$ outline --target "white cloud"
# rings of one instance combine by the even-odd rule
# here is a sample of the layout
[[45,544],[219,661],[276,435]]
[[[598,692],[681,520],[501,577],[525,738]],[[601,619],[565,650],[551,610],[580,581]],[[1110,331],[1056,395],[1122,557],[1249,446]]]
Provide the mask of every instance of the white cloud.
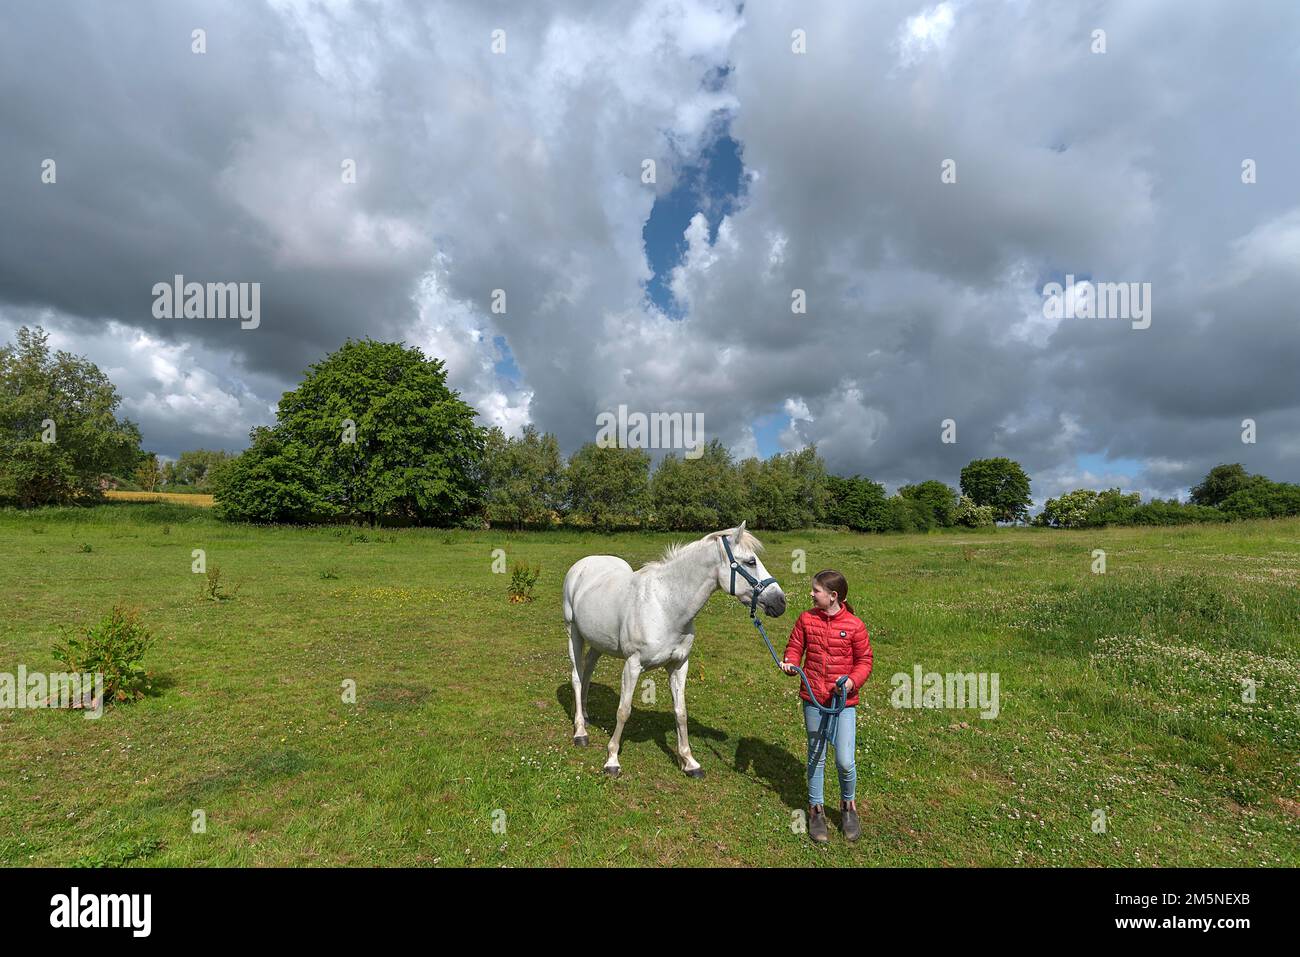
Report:
[[899,31],[897,42],[900,61],[905,64],[915,63],[929,52],[943,49],[955,24],[955,10],[950,2],[941,2],[917,15],[907,18]]

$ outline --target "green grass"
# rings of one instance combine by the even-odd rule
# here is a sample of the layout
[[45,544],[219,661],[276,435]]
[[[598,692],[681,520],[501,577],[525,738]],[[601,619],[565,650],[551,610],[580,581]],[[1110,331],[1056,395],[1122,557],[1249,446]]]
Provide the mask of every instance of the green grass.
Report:
[[[922,536],[868,536],[826,531],[763,534],[766,562],[792,601],[768,631],[783,644],[815,570],[836,566],[848,576],[853,604],[872,632],[876,666],[859,707],[858,761],[863,840],[816,848],[789,826],[804,801],[804,745],[793,680],[779,674],[736,600],[716,594],[700,615],[688,689],[692,746],[707,775],[692,781],[678,771],[666,673],[655,672],[657,704],[634,703],[616,780],[601,776],[621,662],[602,658],[591,694],[593,748],[573,749],[568,659],[559,603],[566,568],[584,554],[612,552],[643,563],[680,535],[261,528],[223,525],[204,510],[161,503],[0,514],[0,671],[60,670],[51,652],[62,628],[86,628],[119,601],[135,605],[161,640],[147,662],[159,692],[88,722],[75,712],[0,710],[0,864],[9,865],[1141,865],[1300,865],[1300,521],[1086,532],[1023,529]],[[891,674],[923,670],[999,673],[1001,715],[891,708]],[[542,569],[534,604],[508,603],[509,574],[492,574],[492,549]],[[235,597],[201,602],[190,553],[201,547]],[[1091,574],[1093,548],[1107,550],[1107,575]],[[807,550],[807,572],[791,573],[791,550]],[[1242,703],[1242,678],[1256,681],[1256,703]],[[340,700],[345,678],[357,682],[357,704]],[[1091,830],[1096,808],[1107,811],[1106,833]],[[207,833],[191,833],[194,811],[206,813]]]

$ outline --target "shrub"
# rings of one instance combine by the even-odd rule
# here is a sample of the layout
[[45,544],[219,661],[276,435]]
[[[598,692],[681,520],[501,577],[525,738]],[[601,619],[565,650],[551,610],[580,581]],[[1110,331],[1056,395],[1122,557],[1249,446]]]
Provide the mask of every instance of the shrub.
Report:
[[207,567],[204,579],[200,582],[199,593],[199,600],[221,601],[228,600],[234,597],[238,590],[238,585],[233,591],[227,592],[221,581],[222,573],[219,567],[214,564]]
[[827,477],[826,483],[828,498],[824,513],[825,518],[830,524],[844,526],[856,531],[885,531],[891,529],[890,510],[883,485],[861,476],[843,477],[831,475]]
[[67,636],[54,650],[55,658],[64,663],[70,672],[102,674],[104,679],[104,702],[123,702],[140,698],[153,686],[142,664],[143,657],[156,642],[156,638],[140,622],[136,611],[114,606],[111,612],[82,636]]
[[996,523],[994,510],[991,506],[983,505],[976,505],[969,496],[962,495],[959,501],[956,520],[958,525],[973,528],[983,528],[994,527]]
[[924,505],[931,517],[923,522],[926,529],[935,525],[941,527],[950,527],[955,524],[959,497],[957,492],[943,483],[936,480],[928,480],[915,485],[905,485],[899,489],[899,495],[905,498]]
[[1300,515],[1300,485],[1276,482],[1257,477],[1257,480],[1227,496],[1218,506],[1220,511],[1233,519],[1260,518],[1271,518]]
[[1085,521],[1086,527],[1102,527],[1112,525],[1124,525],[1133,524],[1133,511],[1140,506],[1140,494],[1136,492],[1126,494],[1117,489],[1109,489],[1099,494]]
[[1230,520],[1230,516],[1215,508],[1180,502],[1176,499],[1163,500],[1155,499],[1133,509],[1129,523],[1136,525],[1161,526],[1187,524],[1202,522],[1221,522]]
[[536,566],[531,568],[524,563],[516,563],[512,568],[511,580],[509,588],[509,599],[511,603],[524,603],[533,601],[534,597],[532,593],[540,575],[540,567]]
[[929,531],[934,525],[933,513],[926,503],[896,495],[886,501],[886,507],[884,515],[884,527],[878,530],[904,533],[908,532]]
[[1065,494],[1055,499],[1048,499],[1043,510],[1034,522],[1035,525],[1061,528],[1078,528],[1084,526],[1092,509],[1096,506],[1099,496],[1097,492],[1087,489],[1080,489]]

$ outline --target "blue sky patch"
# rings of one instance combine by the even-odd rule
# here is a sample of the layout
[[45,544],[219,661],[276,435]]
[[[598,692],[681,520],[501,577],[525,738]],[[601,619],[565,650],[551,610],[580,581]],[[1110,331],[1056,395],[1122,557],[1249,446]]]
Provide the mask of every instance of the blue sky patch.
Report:
[[[653,304],[667,315],[679,319],[685,317],[682,308],[674,299],[668,284],[673,269],[681,264],[686,250],[685,230],[696,212],[703,212],[708,222],[710,243],[714,242],[722,218],[736,210],[743,192],[745,179],[740,144],[729,135],[724,124],[722,133],[705,149],[697,160],[682,167],[673,189],[656,199],[642,232],[647,260],[654,275],[646,285],[646,294]],[[727,68],[721,68],[718,75],[725,77]]]

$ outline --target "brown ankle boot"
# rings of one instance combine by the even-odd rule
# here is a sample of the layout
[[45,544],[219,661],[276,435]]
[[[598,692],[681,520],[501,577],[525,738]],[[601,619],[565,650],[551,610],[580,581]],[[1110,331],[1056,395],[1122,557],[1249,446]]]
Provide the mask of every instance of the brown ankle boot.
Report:
[[845,802],[841,802],[841,829],[847,841],[854,842],[860,837],[861,832],[859,819],[856,810]]
[[810,807],[808,830],[810,838],[816,843],[825,843],[829,841],[829,835],[826,815],[823,805],[815,805]]

